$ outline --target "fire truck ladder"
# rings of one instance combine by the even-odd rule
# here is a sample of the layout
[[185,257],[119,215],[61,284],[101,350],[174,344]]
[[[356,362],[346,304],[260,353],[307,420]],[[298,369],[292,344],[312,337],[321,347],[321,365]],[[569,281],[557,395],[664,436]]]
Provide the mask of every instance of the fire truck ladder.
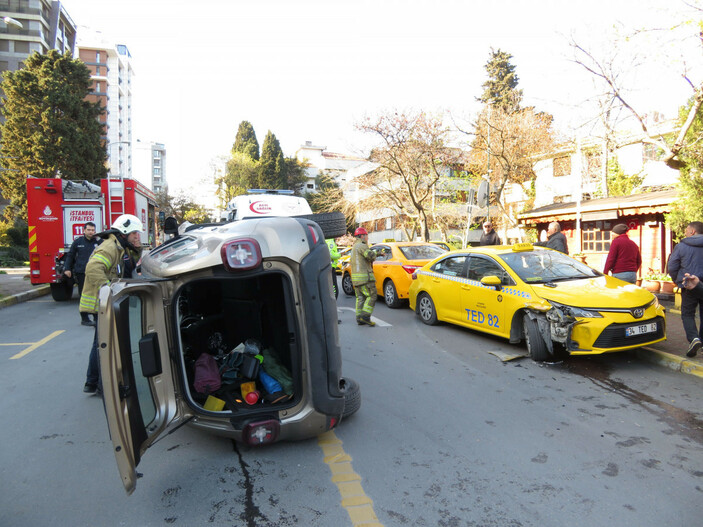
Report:
[[[106,216],[108,221],[106,228],[110,228],[116,219],[121,215],[125,213],[125,197],[124,180],[121,178],[108,177],[107,194],[107,212]],[[119,184],[119,191],[113,194],[113,181]]]

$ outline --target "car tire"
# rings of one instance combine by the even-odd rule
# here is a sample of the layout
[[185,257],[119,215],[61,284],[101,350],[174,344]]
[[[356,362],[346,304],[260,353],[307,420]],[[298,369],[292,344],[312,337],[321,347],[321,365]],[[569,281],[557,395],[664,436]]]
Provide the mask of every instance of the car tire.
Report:
[[72,299],[73,293],[74,283],[72,279],[68,279],[58,283],[51,283],[50,287],[52,298],[56,301],[67,301]]
[[344,273],[342,279],[342,289],[345,294],[349,296],[354,296],[355,295],[353,284],[350,276],[348,273]]
[[343,378],[341,381],[341,386],[344,396],[344,402],[343,419],[349,417],[359,410],[361,403],[360,385],[352,379],[348,378]]
[[436,325],[438,321],[436,310],[433,302],[431,298],[428,294],[423,292],[418,296],[417,300],[416,311],[423,323],[430,325]]
[[319,225],[323,232],[325,239],[336,238],[344,235],[347,231],[346,218],[342,212],[331,212],[329,213],[323,213],[295,216],[298,218],[307,219],[315,222]]
[[536,320],[525,314],[523,321],[526,346],[530,357],[535,361],[542,362],[551,358],[546,344],[541,334]]
[[385,302],[388,307],[393,309],[401,307],[402,301],[398,297],[397,291],[394,284],[391,280],[387,280],[384,284],[383,288],[384,298]]

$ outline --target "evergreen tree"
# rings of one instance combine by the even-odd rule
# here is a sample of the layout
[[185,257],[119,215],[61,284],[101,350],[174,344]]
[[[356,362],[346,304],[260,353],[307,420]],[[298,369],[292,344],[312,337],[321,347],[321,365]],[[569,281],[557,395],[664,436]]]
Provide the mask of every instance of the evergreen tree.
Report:
[[5,217],[10,221],[17,217],[26,220],[26,176],[49,178],[59,174],[64,178],[74,180],[94,180],[106,176],[106,152],[102,140],[104,128],[98,119],[104,110],[100,105],[86,100],[91,88],[90,70],[79,60],[73,59],[69,51],[62,55],[54,49],[45,54],[34,53],[28,57],[22,70],[5,72],[0,87],[4,93],[2,112],[6,120],[0,127],[2,142],[0,146],[0,161],[4,170],[0,174],[0,191],[10,204],[5,211]]
[[257,162],[260,158],[259,153],[259,144],[257,140],[255,132],[251,123],[247,121],[242,121],[239,125],[234,144],[232,150],[232,154],[237,153],[242,153],[247,155]]
[[287,189],[288,185],[285,159],[278,140],[272,132],[268,131],[263,143],[261,157],[259,161],[259,165],[260,175],[259,182],[262,188],[269,189]]
[[503,51],[491,49],[490,57],[485,66],[489,78],[483,85],[484,91],[482,95],[478,100],[492,106],[496,106],[509,113],[516,111],[520,108],[520,104],[522,99],[522,90],[518,90],[517,87],[519,80],[515,70],[515,66],[510,62],[512,55]]

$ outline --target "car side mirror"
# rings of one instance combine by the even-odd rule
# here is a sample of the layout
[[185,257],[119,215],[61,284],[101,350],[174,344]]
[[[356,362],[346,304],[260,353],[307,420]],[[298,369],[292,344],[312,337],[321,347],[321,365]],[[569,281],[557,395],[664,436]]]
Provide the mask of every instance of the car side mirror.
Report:
[[481,279],[480,283],[483,285],[496,287],[496,291],[500,291],[502,282],[500,278],[492,275],[493,276],[487,276]]

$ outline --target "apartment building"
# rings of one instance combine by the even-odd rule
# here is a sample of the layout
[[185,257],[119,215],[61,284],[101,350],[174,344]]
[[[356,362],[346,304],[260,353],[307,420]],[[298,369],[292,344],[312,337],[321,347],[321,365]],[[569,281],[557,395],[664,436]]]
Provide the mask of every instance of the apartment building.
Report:
[[166,149],[164,144],[153,142],[137,140],[134,146],[134,159],[132,176],[141,183],[157,193],[167,190],[166,171]]
[[102,121],[105,126],[104,140],[106,145],[110,176],[119,177],[133,177],[132,148],[132,80],[134,75],[130,52],[126,45],[114,43],[98,32],[93,32],[81,26],[77,45],[78,57],[90,70],[93,83],[92,92],[88,99],[94,102],[99,102],[106,110]]
[[14,71],[20,69],[25,59],[34,52],[45,53],[51,49],[55,49],[61,52],[69,51],[74,53],[76,38],[76,26],[60,1],[40,0],[0,0],[0,18],[10,17],[10,23],[0,20],[0,72],[7,71]]

